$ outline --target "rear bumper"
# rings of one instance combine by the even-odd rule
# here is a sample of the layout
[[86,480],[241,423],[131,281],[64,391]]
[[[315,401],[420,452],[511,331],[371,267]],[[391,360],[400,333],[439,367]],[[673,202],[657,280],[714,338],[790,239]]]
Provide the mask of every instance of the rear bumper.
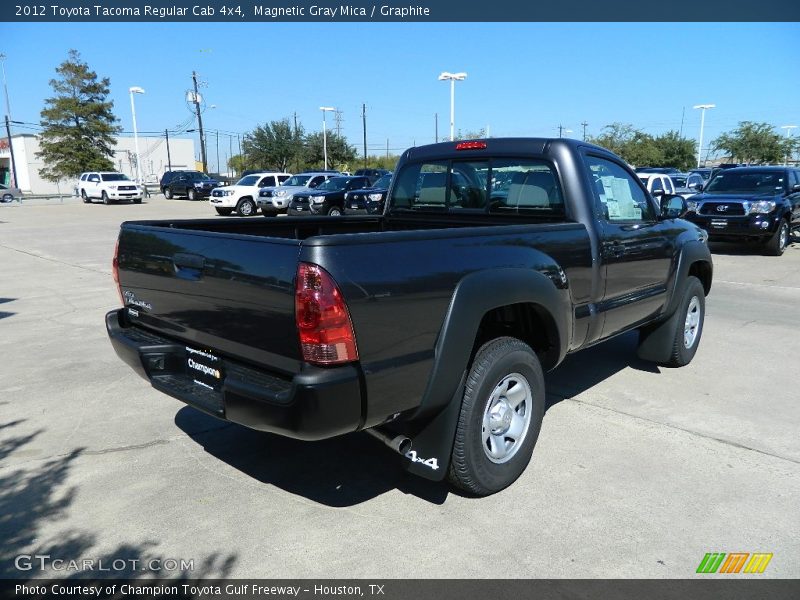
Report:
[[186,373],[187,352],[184,343],[126,324],[125,308],[106,313],[106,326],[110,340],[117,355],[155,388],[213,416],[258,430],[270,432],[301,440],[316,440],[328,438],[357,430],[362,422],[362,396],[359,369],[354,364],[331,368],[308,367],[290,379],[223,357],[224,376],[219,392],[197,385]]
[[747,216],[721,217],[690,214],[682,217],[687,220],[706,230],[711,241],[766,240],[772,237],[776,231],[781,220],[779,215],[773,213]]

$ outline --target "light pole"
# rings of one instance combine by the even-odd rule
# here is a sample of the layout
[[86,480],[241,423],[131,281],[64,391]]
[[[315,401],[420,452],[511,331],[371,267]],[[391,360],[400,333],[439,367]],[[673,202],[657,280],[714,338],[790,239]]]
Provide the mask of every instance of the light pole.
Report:
[[145,91],[142,87],[134,86],[129,88],[130,99],[131,103],[132,116],[134,135],[136,162],[136,179],[138,183],[142,183],[140,167],[140,158],[137,127],[135,111],[134,94],[144,94]]
[[10,158],[11,166],[11,170],[9,183],[11,187],[18,187],[18,179],[10,127],[11,115],[8,91],[6,79],[5,66],[6,55],[4,53],[0,53],[0,65],[2,69],[3,84],[5,97],[6,109],[5,123],[7,132]]
[[451,89],[450,98],[450,141],[454,141],[454,87],[455,81],[462,81],[467,77],[467,73],[461,72],[457,73],[443,72],[439,75],[438,80],[442,81],[449,80]]
[[[797,125],[785,125],[780,128],[786,130],[786,135],[787,141],[791,136],[791,130],[798,127]],[[785,159],[784,165],[788,164],[790,148],[787,142],[787,153]]]
[[323,142],[324,164],[324,170],[328,171],[327,139],[326,124],[326,113],[335,111],[335,107],[325,107],[323,106],[318,108],[323,112]]
[[702,145],[703,141],[704,123],[705,111],[708,109],[715,108],[715,104],[701,104],[693,106],[693,109],[701,109],[701,120],[699,140],[698,148],[698,152],[697,167],[699,168],[701,165]]

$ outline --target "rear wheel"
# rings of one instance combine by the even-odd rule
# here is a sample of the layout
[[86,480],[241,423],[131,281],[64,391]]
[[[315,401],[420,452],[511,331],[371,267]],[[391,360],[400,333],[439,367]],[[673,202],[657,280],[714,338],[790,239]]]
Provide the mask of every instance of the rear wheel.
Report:
[[770,255],[775,256],[781,256],[784,252],[789,242],[790,231],[789,224],[785,219],[782,220],[778,229],[772,237],[765,243],[765,252]]
[[196,190],[190,188],[187,193],[187,196],[189,200],[193,201],[197,199],[197,194]]
[[254,202],[249,198],[244,198],[237,203],[236,211],[239,216],[245,217],[252,216],[255,212],[256,208]]
[[334,206],[329,209],[327,214],[330,216],[341,216],[342,212],[340,208]]
[[483,496],[497,492],[514,482],[527,467],[540,430],[544,414],[545,398],[543,373],[537,356],[529,346],[520,340],[512,337],[501,337],[484,344],[476,354],[465,387],[448,476],[452,484],[470,493]]
[[103,204],[108,205],[110,202],[109,198],[106,192],[104,191],[102,191],[101,198]]
[[233,209],[229,208],[221,208],[215,207],[216,212],[220,215],[224,216],[228,216],[232,213]]
[[166,199],[171,199],[173,198],[173,194],[171,188],[167,187],[165,187],[164,190],[164,195]]

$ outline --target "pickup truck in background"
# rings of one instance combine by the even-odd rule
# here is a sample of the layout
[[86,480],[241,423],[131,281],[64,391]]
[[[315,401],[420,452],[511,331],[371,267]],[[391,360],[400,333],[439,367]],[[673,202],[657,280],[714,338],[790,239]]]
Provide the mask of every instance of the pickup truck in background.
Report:
[[491,139],[418,146],[401,155],[383,215],[245,220],[161,220],[122,223],[112,268],[124,306],[106,314],[107,331],[118,356],[157,389],[212,415],[252,428],[304,440],[316,440],[364,430],[401,454],[408,471],[435,480],[445,479],[474,495],[492,494],[516,481],[529,462],[546,411],[543,371],[555,368],[568,354],[631,330],[639,331],[639,356],[664,365],[680,367],[692,361],[700,341],[713,268],[704,230],[679,218],[687,206],[681,196],[663,196],[659,207],[624,161],[600,147],[569,139]]

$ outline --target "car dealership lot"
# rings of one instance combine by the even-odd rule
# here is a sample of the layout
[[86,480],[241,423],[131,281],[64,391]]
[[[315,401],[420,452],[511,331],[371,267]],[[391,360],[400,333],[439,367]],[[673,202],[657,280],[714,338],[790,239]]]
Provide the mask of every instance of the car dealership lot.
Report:
[[119,222],[130,219],[213,217],[208,203],[152,197],[140,205],[84,205],[74,201],[0,206],[0,540],[0,575],[28,577],[40,572],[14,570],[15,556],[32,553],[66,560],[101,559],[130,576],[150,576],[139,569],[155,558],[165,565],[157,574],[174,576],[169,559],[193,561],[192,577],[691,577],[706,552],[772,552],[774,557],[762,577],[800,576],[800,444],[796,365],[800,323],[800,244],[792,244],[781,258],[763,256],[754,249],[714,246],[715,276],[702,343],[694,362],[684,369],[657,368],[636,358],[632,333],[574,356],[548,376],[549,407],[531,465],[515,485],[491,497],[475,500],[403,474],[397,466],[399,458],[365,433],[318,443],[300,443],[214,420],[152,389],[115,356],[105,334],[104,313],[119,304],[109,265]]

